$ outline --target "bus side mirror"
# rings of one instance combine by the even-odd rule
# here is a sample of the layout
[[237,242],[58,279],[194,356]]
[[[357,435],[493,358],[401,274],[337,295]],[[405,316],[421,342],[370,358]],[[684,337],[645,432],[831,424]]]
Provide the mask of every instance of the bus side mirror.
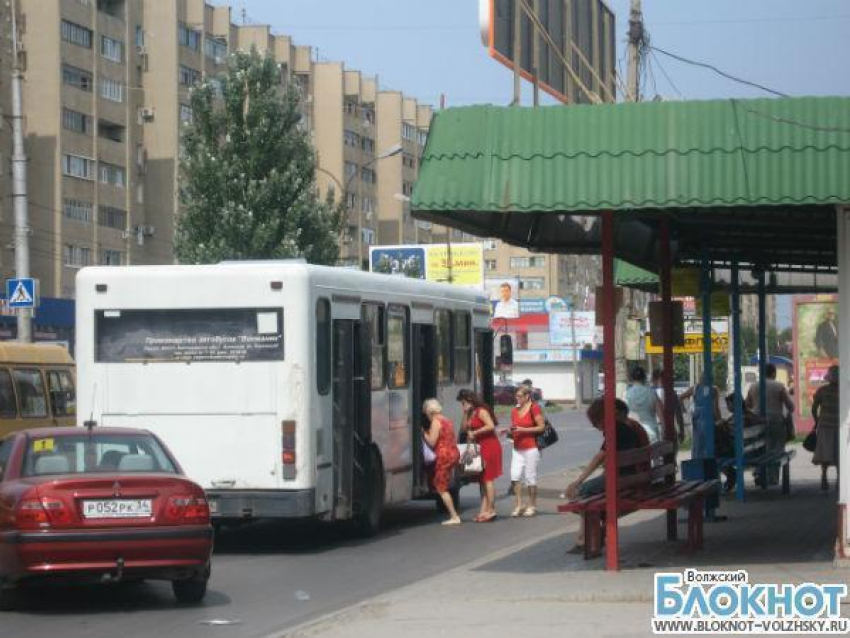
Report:
[[501,366],[511,366],[513,362],[513,345],[511,335],[501,335],[499,343],[499,355]]

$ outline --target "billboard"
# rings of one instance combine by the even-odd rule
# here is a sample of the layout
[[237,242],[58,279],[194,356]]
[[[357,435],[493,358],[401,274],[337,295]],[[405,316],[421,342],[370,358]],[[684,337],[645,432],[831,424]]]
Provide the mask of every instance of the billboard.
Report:
[[[686,319],[683,324],[684,338],[684,345],[672,347],[674,354],[702,354],[704,341],[703,334],[703,322],[698,319]],[[729,347],[728,319],[718,319],[711,322],[711,352],[715,354],[726,353]],[[663,354],[663,344],[652,342],[651,333],[647,333],[645,339],[645,350],[647,354]]]
[[839,339],[837,297],[833,295],[819,295],[815,296],[795,297],[792,316],[794,367],[794,400],[797,419],[811,427],[811,405],[814,394],[819,387],[825,383],[824,378],[829,367],[838,364],[838,349]]
[[451,245],[451,265],[448,257],[449,247],[445,244],[386,246],[370,247],[370,272],[402,276],[430,281],[456,284],[471,287],[482,288],[484,284],[483,273],[483,246],[477,243],[460,243]]
[[[536,36],[539,55],[537,74],[542,89],[563,103],[589,103],[595,101],[584,91],[576,80],[606,103],[615,101],[615,70],[616,58],[615,17],[603,0],[539,0],[535,3],[529,0],[526,4],[531,9],[538,6],[537,17],[546,34],[538,32],[530,18],[520,4],[520,50],[519,54],[520,72],[530,82],[535,77],[533,43]],[[510,68],[514,68],[514,44],[516,5],[520,0],[478,0],[483,43],[488,49],[490,56]],[[572,73],[566,69],[563,60],[569,61]]]
[[[574,312],[564,311],[557,311],[549,313],[549,335],[550,343],[554,345],[574,346],[580,348],[587,346],[596,347],[596,327],[595,312],[589,311],[578,311]],[[575,334],[575,345],[572,340],[573,322]]]
[[516,298],[518,294],[520,282],[518,276],[510,276],[506,277],[485,279],[484,286],[493,307],[493,318],[515,319],[519,317],[521,313],[521,304]]

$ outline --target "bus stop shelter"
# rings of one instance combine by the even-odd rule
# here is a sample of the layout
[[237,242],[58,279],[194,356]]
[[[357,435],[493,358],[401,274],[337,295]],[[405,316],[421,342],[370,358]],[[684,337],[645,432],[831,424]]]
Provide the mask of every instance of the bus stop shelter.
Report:
[[[672,393],[672,338],[671,270],[674,265],[700,268],[705,330],[710,331],[712,279],[721,271],[727,271],[734,303],[740,290],[741,272],[752,273],[762,300],[777,276],[801,279],[838,276],[840,325],[850,325],[850,294],[840,294],[850,283],[850,98],[789,98],[692,102],[663,102],[533,108],[480,106],[449,109],[435,114],[412,201],[414,217],[545,253],[602,254],[606,389],[614,388],[615,257],[659,275],[663,312],[665,392]],[[606,568],[618,569],[616,453],[606,455]],[[841,465],[846,467],[850,440],[850,339],[841,339]],[[842,473],[839,495],[839,551],[848,545],[848,520],[844,514],[850,494],[850,474]],[[615,451],[614,392],[606,391],[605,449]],[[672,434],[672,403],[664,421],[667,434]],[[709,350],[705,370],[711,370]]]

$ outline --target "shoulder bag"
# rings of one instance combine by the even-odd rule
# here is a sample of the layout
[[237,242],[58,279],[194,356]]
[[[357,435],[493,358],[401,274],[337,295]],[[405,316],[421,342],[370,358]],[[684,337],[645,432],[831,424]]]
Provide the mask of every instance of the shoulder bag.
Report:
[[460,472],[462,476],[469,477],[477,476],[483,472],[484,468],[484,463],[483,458],[480,453],[480,448],[478,444],[473,441],[462,445],[458,446],[460,454],[459,465]]
[[545,423],[545,427],[543,432],[537,436],[537,447],[541,450],[549,447],[558,442],[559,438],[557,432],[552,425],[550,421],[546,418]]
[[817,444],[817,431],[818,430],[814,429],[808,433],[802,444],[804,449],[808,451],[813,453],[815,451]]

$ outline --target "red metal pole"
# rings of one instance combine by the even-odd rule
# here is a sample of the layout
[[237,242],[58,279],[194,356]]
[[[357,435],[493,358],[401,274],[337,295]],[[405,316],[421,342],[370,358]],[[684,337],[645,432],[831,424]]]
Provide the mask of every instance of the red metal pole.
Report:
[[605,211],[602,215],[603,310],[604,314],[603,327],[605,389],[604,400],[604,436],[606,453],[605,461],[606,521],[606,570],[619,571],[618,518],[619,506],[616,434],[615,406],[616,390],[615,355],[615,334],[616,310],[614,280],[614,223],[612,211]]
[[664,405],[664,423],[665,441],[676,441],[674,421],[674,370],[672,336],[673,332],[672,281],[672,258],[669,220],[665,217],[661,220],[659,237],[660,245],[662,312],[663,351],[663,366],[664,374],[662,378],[663,392],[665,398]]

